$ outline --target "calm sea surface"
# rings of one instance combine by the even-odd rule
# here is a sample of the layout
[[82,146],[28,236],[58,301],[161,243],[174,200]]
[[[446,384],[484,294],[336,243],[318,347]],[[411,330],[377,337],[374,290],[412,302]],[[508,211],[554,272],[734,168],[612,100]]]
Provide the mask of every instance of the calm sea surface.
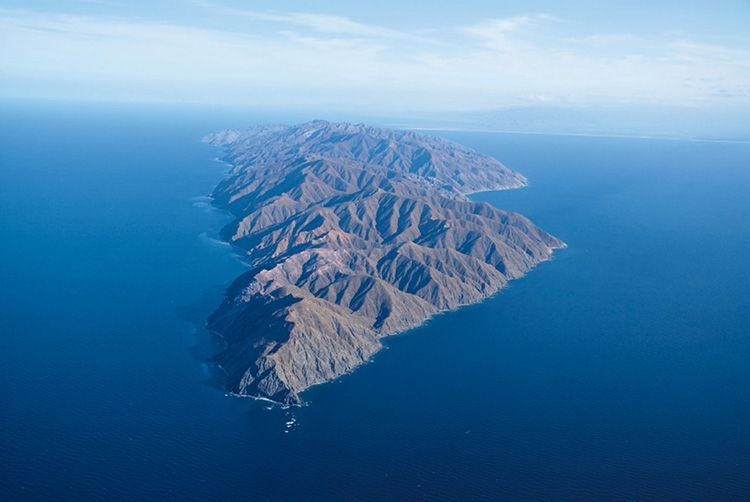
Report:
[[305,393],[309,406],[288,409],[223,394],[203,362],[215,347],[200,322],[219,303],[223,287],[244,268],[227,247],[214,239],[228,217],[211,209],[205,197],[226,171],[217,150],[198,142],[202,135],[219,128],[280,120],[274,116],[218,117],[180,111],[6,106],[0,114],[0,499],[5,500],[592,500],[750,500],[750,145],[657,140],[443,132],[439,133],[498,159],[529,177],[530,187],[519,190],[478,194],[473,198],[523,213],[570,246],[500,294],[482,303],[439,316],[414,331],[387,340],[387,348],[355,373]]

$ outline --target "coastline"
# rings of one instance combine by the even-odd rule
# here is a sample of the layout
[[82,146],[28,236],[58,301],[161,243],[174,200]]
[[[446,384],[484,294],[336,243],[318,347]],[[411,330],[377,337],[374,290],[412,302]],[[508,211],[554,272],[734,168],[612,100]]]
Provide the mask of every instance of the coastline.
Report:
[[[538,266],[546,262],[554,260],[554,253],[551,253],[549,258],[539,262],[523,276],[512,280],[492,293],[475,301],[461,304],[453,308],[439,310],[409,328],[384,334],[378,337],[378,340],[404,335],[427,324],[438,316],[448,314],[470,306],[479,304],[489,300],[500,294],[509,287],[511,281],[521,280]],[[308,402],[303,400],[298,403],[286,403],[263,396],[236,393],[225,387],[226,396],[241,398],[251,398],[255,400],[279,405],[284,409],[307,406]],[[338,375],[332,379],[317,383],[305,389],[303,393],[316,386],[330,383],[353,373],[362,366],[373,362],[375,356],[389,347],[381,344],[380,348],[361,364],[344,373]],[[203,328],[210,333],[220,338],[227,348],[228,344],[225,338],[220,332],[210,329],[207,322]],[[213,356],[210,360],[212,366],[219,368],[225,377],[229,378],[229,373]],[[554,251],[569,248],[564,241],[562,246],[549,248]]]
[[[371,310],[363,311],[318,295],[295,289],[293,284],[280,295],[293,303],[285,307],[283,303],[273,304],[275,296],[264,291],[270,286],[272,292],[285,285],[274,286],[277,280],[291,269],[283,267],[300,267],[298,261],[306,251],[291,251],[290,255],[286,250],[271,252],[265,250],[273,242],[267,241],[258,248],[261,241],[248,240],[231,228],[220,232],[220,239],[230,245],[244,264],[250,267],[250,275],[237,277],[228,290],[223,302],[206,321],[205,328],[222,339],[225,348],[211,358],[212,363],[220,368],[226,379],[225,390],[238,397],[253,397],[284,405],[304,405],[299,394],[316,385],[333,381],[368,363],[383,347],[382,339],[405,333],[422,326],[437,315],[481,302],[497,294],[507,287],[510,280],[521,278],[542,262],[552,260],[554,250],[568,247],[565,243],[541,230],[520,213],[505,211],[490,204],[471,200],[471,194],[523,188],[529,185],[528,180],[521,174],[508,169],[496,160],[455,143],[439,138],[411,134],[408,139],[420,147],[422,140],[432,154],[445,156],[441,169],[456,169],[457,176],[452,180],[455,199],[429,190],[433,183],[443,180],[439,175],[414,174],[416,178],[404,177],[400,183],[413,183],[415,179],[431,180],[426,186],[412,185],[427,192],[398,192],[399,188],[380,191],[392,198],[384,201],[390,205],[392,200],[405,200],[411,206],[422,204],[435,214],[429,217],[432,226],[413,231],[427,235],[453,235],[450,239],[467,239],[472,243],[480,236],[486,240],[480,246],[489,246],[493,255],[483,258],[480,251],[454,248],[455,244],[413,242],[414,237],[400,237],[398,247],[392,249],[374,241],[368,245],[383,250],[376,253],[394,252],[403,244],[417,247],[404,247],[404,259],[408,259],[409,253],[429,253],[424,258],[440,267],[448,266],[446,277],[453,282],[436,284],[437,292],[416,294],[413,286],[398,283],[399,279],[386,272],[342,271],[342,287],[348,287],[347,274],[363,274],[381,283],[374,295],[396,295],[387,300],[394,303],[395,307],[388,307],[385,325],[374,317]],[[209,195],[213,206],[229,214],[234,220],[230,225],[237,227],[249,211],[264,207],[264,202],[256,203],[252,192],[240,191],[248,184],[252,187],[265,186],[276,187],[284,179],[269,178],[259,169],[269,161],[266,155],[275,155],[273,133],[269,148],[268,135],[256,146],[251,147],[234,139],[226,144],[216,137],[226,137],[226,131],[204,137],[203,141],[224,150],[217,160],[228,166],[227,176]],[[280,356],[274,356],[281,346],[276,339],[289,340],[292,328],[267,323],[258,316],[267,316],[274,323],[289,316],[290,327],[300,322],[299,333],[309,344],[311,337],[324,345],[308,347],[304,359],[316,365],[315,358],[324,353],[331,368],[325,371],[282,366],[300,355],[300,351]],[[347,244],[324,241],[309,248],[311,254],[322,253],[315,270],[343,258],[335,253],[347,251]],[[381,129],[319,121],[295,127],[327,128],[353,127],[357,134],[380,134]],[[300,224],[275,223],[270,231],[281,235]],[[253,148],[253,158],[244,169],[238,165],[249,148]],[[389,137],[393,151],[397,152],[399,133],[391,130]],[[250,228],[264,228],[265,221],[250,220]],[[464,236],[467,225],[477,225],[471,237]],[[341,330],[349,331],[348,337],[355,336],[355,341],[336,333]],[[394,169],[370,163],[375,168],[370,175],[380,169]],[[239,197],[250,197],[247,201],[234,206]],[[458,166],[464,162],[469,163],[459,175]],[[262,382],[270,370],[274,380]],[[362,248],[364,253],[359,259],[367,259],[368,248]],[[465,192],[460,190],[464,186],[479,188]],[[434,280],[427,270],[426,276],[419,280]],[[291,214],[304,214],[302,209],[294,209]],[[252,311],[245,311],[254,297]],[[256,338],[260,345],[246,345]],[[257,277],[264,282],[248,284]],[[375,198],[373,204],[383,204],[382,200]],[[460,160],[452,160],[454,150]],[[289,259],[298,264],[285,265]],[[311,135],[307,132],[303,135],[304,141]],[[354,344],[342,348],[341,343]],[[440,294],[434,298],[423,295]],[[286,383],[291,373],[292,383]],[[299,306],[289,309],[298,302],[302,302]],[[346,254],[348,260],[356,255]],[[254,141],[254,131],[249,137]],[[295,130],[289,127],[281,131]],[[365,198],[373,196],[366,192]]]

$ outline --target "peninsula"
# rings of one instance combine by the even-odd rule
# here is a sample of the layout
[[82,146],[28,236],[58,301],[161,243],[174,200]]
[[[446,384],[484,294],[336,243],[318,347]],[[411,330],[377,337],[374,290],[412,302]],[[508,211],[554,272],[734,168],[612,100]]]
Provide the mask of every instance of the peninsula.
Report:
[[509,280],[518,278],[566,244],[540,229],[522,215],[466,199],[470,192],[525,187],[526,179],[496,160],[444,139],[410,132],[341,123],[316,121],[294,126],[268,126],[224,131],[208,136],[203,140],[226,149],[225,159],[233,168],[212,193],[215,205],[230,212],[235,219],[222,230],[222,236],[245,255],[251,267],[231,284],[222,303],[208,319],[207,327],[222,336],[227,345],[214,359],[225,371],[227,389],[236,394],[264,398],[287,404],[301,404],[300,393],[308,387],[335,379],[361,365],[382,347],[380,338],[413,328],[438,312],[479,301],[504,288]]

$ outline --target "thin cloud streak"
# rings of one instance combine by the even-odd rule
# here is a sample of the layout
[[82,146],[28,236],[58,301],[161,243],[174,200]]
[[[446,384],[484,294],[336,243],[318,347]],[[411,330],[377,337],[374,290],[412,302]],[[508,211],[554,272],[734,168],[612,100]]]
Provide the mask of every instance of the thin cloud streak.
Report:
[[278,105],[338,105],[382,109],[407,106],[424,110],[483,109],[528,103],[568,105],[635,103],[660,103],[693,106],[732,102],[739,106],[750,106],[750,50],[691,42],[682,32],[679,38],[650,39],[626,34],[574,38],[562,31],[567,23],[544,14],[490,20],[420,36],[356,22],[342,17],[317,14],[241,12],[260,23],[278,23],[279,29],[272,32],[257,30],[232,31],[132,19],[63,15],[1,10],[0,95],[45,95],[51,97],[84,97]]
[[195,2],[196,5],[203,7],[212,11],[234,16],[239,16],[256,20],[295,25],[311,29],[319,33],[342,35],[370,38],[382,38],[400,40],[410,40],[428,43],[436,43],[438,42],[424,37],[401,31],[383,27],[366,25],[341,16],[312,13],[301,13],[263,12],[227,7],[208,2]]

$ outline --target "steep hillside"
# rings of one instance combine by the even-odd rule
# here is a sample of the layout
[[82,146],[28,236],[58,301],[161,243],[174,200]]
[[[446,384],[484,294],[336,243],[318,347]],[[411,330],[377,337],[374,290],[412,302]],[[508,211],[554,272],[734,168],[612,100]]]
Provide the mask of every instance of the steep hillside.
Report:
[[381,348],[379,338],[417,326],[434,313],[481,300],[504,287],[508,280],[520,277],[565,244],[540,229],[521,215],[467,200],[465,193],[525,186],[526,179],[492,159],[444,139],[365,126],[317,121],[296,126],[271,126],[219,132],[204,140],[226,148],[226,160],[234,164],[230,174],[212,193],[216,205],[230,211],[236,219],[223,230],[223,237],[245,253],[252,269],[235,280],[222,304],[208,319],[208,327],[226,339],[226,349],[215,358],[227,374],[227,387],[237,394],[263,397],[286,403],[300,403],[299,393],[311,386],[334,379],[360,365]]

